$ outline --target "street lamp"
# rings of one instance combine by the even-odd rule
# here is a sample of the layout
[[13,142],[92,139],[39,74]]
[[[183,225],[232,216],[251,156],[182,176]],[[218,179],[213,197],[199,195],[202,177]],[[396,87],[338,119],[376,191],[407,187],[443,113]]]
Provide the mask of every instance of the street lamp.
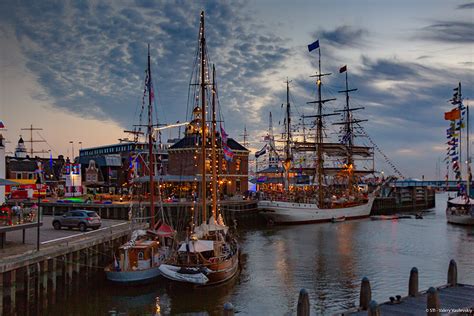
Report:
[[40,209],[41,196],[40,192],[42,187],[40,175],[38,175],[38,177],[36,181],[36,186],[38,193],[37,213],[37,251],[41,250],[40,249]]
[[73,141],[69,141],[69,142],[71,145],[72,149],[71,153],[70,168],[70,174],[72,187],[71,188],[72,197],[75,197],[75,189],[74,182],[73,165],[75,160],[74,155],[74,146]]

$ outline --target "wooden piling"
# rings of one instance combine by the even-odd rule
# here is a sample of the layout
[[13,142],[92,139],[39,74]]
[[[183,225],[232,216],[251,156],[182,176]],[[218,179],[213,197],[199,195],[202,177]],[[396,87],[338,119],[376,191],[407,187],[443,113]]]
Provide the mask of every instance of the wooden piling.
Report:
[[440,302],[438,292],[434,287],[430,287],[427,292],[427,307],[426,311],[428,316],[436,316],[440,315]]
[[303,289],[300,290],[299,295],[297,307],[297,316],[309,316],[310,314],[310,309],[309,296],[307,290],[303,288]]
[[449,286],[456,286],[457,284],[457,264],[455,260],[453,259],[451,259],[449,264],[448,273],[447,282]]
[[56,302],[56,294],[57,274],[57,270],[56,272],[57,266],[57,260],[58,259],[55,258],[51,259],[51,269],[49,273],[48,274],[48,282],[50,285],[50,290],[49,290],[51,301],[51,305],[54,305]]
[[11,270],[9,274],[10,274],[9,283],[10,309],[10,313],[13,315],[17,314],[16,313],[16,270]]
[[419,291],[419,286],[418,269],[415,267],[413,267],[410,272],[409,284],[408,295],[414,297],[418,295]]
[[381,315],[380,310],[378,303],[374,300],[371,300],[369,304],[368,311],[367,315],[370,316],[379,316]]
[[371,300],[371,290],[369,278],[365,277],[362,280],[361,284],[360,297],[360,309],[363,310],[367,310],[369,306],[369,304]]
[[0,273],[0,315],[2,315],[4,314],[3,309],[4,287],[4,273]]
[[41,264],[41,274],[40,291],[41,295],[40,295],[43,308],[46,309],[48,305],[48,260],[44,260]]
[[32,302],[31,298],[32,298],[31,292],[34,291],[33,283],[34,279],[31,274],[31,270],[32,266],[28,265],[24,267],[24,293],[25,305],[28,309]]
[[226,316],[234,316],[234,308],[232,304],[233,303],[228,302],[224,304],[223,309],[223,315]]

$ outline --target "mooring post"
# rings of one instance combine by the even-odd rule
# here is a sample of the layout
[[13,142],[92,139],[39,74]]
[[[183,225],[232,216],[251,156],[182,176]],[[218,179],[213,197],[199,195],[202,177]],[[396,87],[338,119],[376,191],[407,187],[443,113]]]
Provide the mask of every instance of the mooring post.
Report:
[[299,295],[297,307],[297,316],[309,316],[310,314],[310,309],[309,296],[307,290],[303,288],[303,289],[300,290]]
[[25,307],[26,305],[28,309],[29,307],[31,302],[30,302],[32,287],[32,278],[30,269],[31,269],[30,265],[26,265],[24,268],[24,291]]
[[455,260],[453,259],[451,259],[449,264],[448,273],[448,279],[447,281],[449,286],[453,286],[453,287],[457,285],[457,264]]
[[380,316],[380,309],[378,304],[375,300],[371,300],[369,304],[368,311],[367,315],[370,316]]
[[410,272],[409,283],[408,295],[412,297],[414,297],[418,295],[419,289],[418,284],[419,286],[418,269],[415,267],[413,267]]
[[54,258],[52,259],[51,260],[51,269],[49,273],[48,274],[49,278],[49,282],[51,285],[50,295],[51,297],[51,304],[54,305],[56,301],[56,294],[57,274],[57,260],[58,259]]
[[232,304],[233,303],[228,302],[224,304],[223,309],[223,315],[226,316],[234,316],[234,308]]
[[48,305],[48,260],[44,260],[41,264],[41,274],[40,281],[41,279],[40,285],[41,299],[44,309],[46,309]]
[[440,302],[438,292],[434,287],[430,287],[427,292],[427,315],[431,316],[440,315]]
[[15,315],[16,311],[16,270],[11,270],[10,273],[9,283],[10,301],[10,310],[12,315]]
[[360,309],[363,310],[367,310],[369,306],[369,302],[371,301],[371,290],[369,278],[365,277],[362,280],[361,284],[360,297]]
[[3,301],[4,293],[3,295],[4,283],[4,273],[0,273],[0,315],[3,315]]

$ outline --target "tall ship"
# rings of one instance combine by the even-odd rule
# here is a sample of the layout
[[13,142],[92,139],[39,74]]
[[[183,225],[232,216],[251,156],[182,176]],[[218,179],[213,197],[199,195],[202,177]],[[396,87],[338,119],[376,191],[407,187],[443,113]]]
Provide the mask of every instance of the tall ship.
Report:
[[[195,72],[198,82],[191,84],[199,90],[193,112],[201,114],[192,123],[192,128],[199,132],[196,142],[200,149],[197,153],[201,170],[200,195],[194,206],[196,210],[191,223],[187,226],[185,235],[172,256],[163,264],[159,268],[162,276],[172,281],[176,282],[202,286],[213,285],[225,282],[234,277],[239,272],[239,246],[230,229],[225,223],[218,204],[219,200],[218,191],[218,168],[223,156],[229,154],[226,144],[226,134],[222,127],[219,134],[217,129],[216,110],[216,100],[217,96],[215,67],[212,67],[212,84],[209,77],[210,69],[206,46],[204,12],[201,12],[199,34],[198,55],[198,71]],[[212,109],[208,112],[208,104],[207,100],[210,96]],[[208,208],[211,208],[210,216],[208,216]]]
[[[374,173],[373,158],[373,147],[355,145],[356,131],[361,131],[359,123],[366,121],[354,117],[353,113],[364,107],[351,107],[349,101],[350,97],[349,93],[358,89],[349,89],[347,65],[343,67],[338,71],[345,74],[345,89],[339,92],[345,94],[345,107],[332,113],[324,113],[326,103],[336,100],[333,98],[324,99],[322,95],[322,78],[331,74],[321,72],[321,56],[319,40],[308,46],[309,51],[318,50],[318,73],[312,77],[316,77],[317,93],[317,100],[308,103],[316,105],[316,114],[303,117],[315,120],[315,130],[314,141],[308,141],[306,135],[303,141],[293,140],[291,136],[289,90],[289,85],[287,80],[287,99],[285,123],[286,135],[284,150],[284,156],[281,160],[284,186],[284,191],[276,193],[271,191],[265,193],[258,205],[269,222],[276,224],[299,224],[362,218],[369,216],[374,202],[376,191],[370,194],[359,186],[359,180],[363,177]],[[327,139],[325,119],[329,116],[342,116],[342,121],[333,124],[340,126],[340,135],[339,142],[332,142]],[[310,153],[314,164],[305,168],[295,166],[295,155],[300,153]],[[291,184],[291,175],[307,173],[310,182],[302,185]],[[370,167],[358,168],[358,160],[371,161]]]
[[[463,105],[462,90],[462,86],[460,82],[454,90],[453,98],[449,101],[455,106],[450,112],[445,112],[445,120],[451,121],[447,132],[447,156],[445,160],[448,165],[447,173],[450,165],[457,183],[458,189],[456,193],[457,197],[449,197],[447,202],[446,217],[448,223],[463,225],[474,225],[474,200],[471,196],[471,188],[470,186],[472,179],[470,164],[469,135],[469,107]],[[465,137],[466,160],[462,158],[463,150],[463,134],[462,132],[465,127],[467,130]],[[468,162],[463,169],[463,161]],[[463,179],[463,170],[465,175],[465,186]],[[446,181],[449,178],[449,174],[446,174]]]

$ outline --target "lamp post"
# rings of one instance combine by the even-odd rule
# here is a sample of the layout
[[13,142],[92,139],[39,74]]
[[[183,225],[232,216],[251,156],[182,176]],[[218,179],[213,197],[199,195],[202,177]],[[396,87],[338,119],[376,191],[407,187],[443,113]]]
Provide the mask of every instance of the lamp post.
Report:
[[36,186],[38,193],[37,213],[37,251],[41,250],[40,249],[40,209],[41,196],[40,192],[42,187],[41,180],[39,176],[39,174],[36,182]]
[[69,142],[71,145],[72,151],[71,151],[70,170],[71,183],[72,185],[71,189],[72,197],[75,197],[75,191],[74,180],[73,167],[75,159],[74,158],[74,146],[73,141],[69,141]]

